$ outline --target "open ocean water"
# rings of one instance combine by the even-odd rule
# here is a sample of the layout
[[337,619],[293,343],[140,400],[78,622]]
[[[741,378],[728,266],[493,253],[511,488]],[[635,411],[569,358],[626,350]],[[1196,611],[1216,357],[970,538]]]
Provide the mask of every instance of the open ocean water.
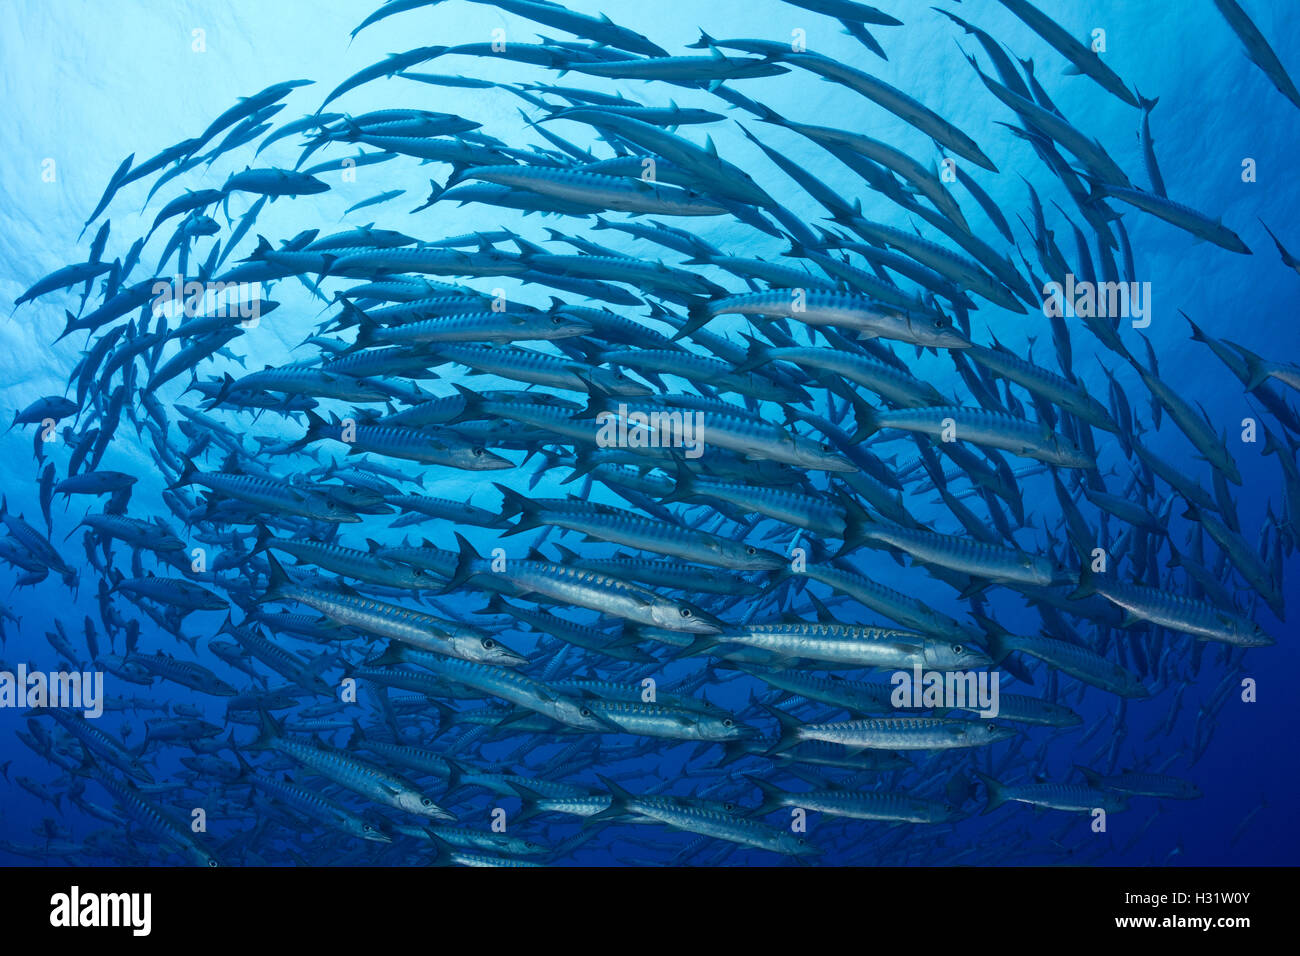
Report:
[[[600,64],[617,49],[494,4],[453,0],[396,13],[348,37],[372,9],[366,2],[7,2],[0,5],[5,144],[0,164],[0,414],[13,415],[47,396],[74,401],[41,442],[42,415],[3,434],[3,670],[101,672],[107,709],[88,724],[113,743],[76,743],[67,722],[0,700],[0,861],[11,864],[420,864],[455,853],[567,865],[975,864],[1280,865],[1297,861],[1294,589],[1300,484],[1266,448],[1265,429],[1293,463],[1297,434],[1191,332],[1189,322],[1281,369],[1264,387],[1294,408],[1298,275],[1270,239],[1300,254],[1300,188],[1293,170],[1300,109],[1270,82],[1212,0],[1040,2],[1041,9],[1148,101],[1151,139],[1169,198],[1227,226],[1253,253],[1241,255],[1098,190],[1091,203],[1132,248],[1108,250],[1012,110],[989,92],[962,52],[1000,78],[981,43],[932,7],[971,21],[1032,73],[1053,108],[1151,197],[1139,110],[1084,75],[1000,1],[879,0],[902,25],[865,24],[887,60],[828,15],[785,2],[572,2],[683,57],[700,37],[775,41],[793,58],[725,49],[784,71],[725,83],[607,78],[511,58],[516,43]],[[842,536],[706,496],[667,504],[600,471],[571,481],[573,454],[613,451],[510,421],[509,408],[547,394],[583,407],[618,370],[648,393],[713,397],[822,445],[812,412],[839,425],[850,455],[870,454],[919,528],[972,541],[964,517],[1007,554],[1013,546],[1078,579],[1080,551],[1042,459],[956,437],[976,459],[1014,472],[1011,496],[984,495],[958,460],[939,458],[960,515],[938,495],[917,450],[943,444],[915,430],[853,435],[885,398],[839,374],[765,357],[733,388],[745,338],[780,328],[761,344],[890,356],[956,406],[992,402],[1018,418],[1087,437],[1097,468],[1056,467],[1112,580],[1189,598],[1255,621],[1276,643],[1246,648],[1147,621],[1123,628],[1108,599],[1042,612],[1013,581],[966,589],[973,577],[856,540],[841,565],[959,621],[976,647],[991,650],[976,611],[1026,640],[1065,639],[1125,670],[1148,695],[1124,697],[1021,651],[980,673],[999,674],[1001,695],[1029,695],[1076,712],[1072,727],[999,721],[1017,734],[984,746],[906,750],[892,768],[852,765],[897,746],[829,745],[830,765],[774,759],[777,707],[792,725],[840,724],[872,714],[775,688],[762,675],[888,683],[897,670],[712,641],[684,654],[692,635],[508,583],[506,602],[602,629],[592,649],[483,611],[487,567],[443,592],[463,536],[487,561],[501,547],[506,577],[540,555],[552,575],[584,558],[634,554],[734,583],[718,591],[640,583],[731,628],[828,614],[841,624],[917,629],[817,580],[674,554],[691,535],[710,531],[789,561],[831,562]],[[680,345],[721,365],[660,373],[617,351],[655,349],[604,330],[522,346],[570,361],[567,383],[538,383],[481,415],[414,426],[506,460],[496,471],[368,451],[381,473],[350,471],[344,443],[303,439],[307,416],[189,394],[191,368],[155,387],[150,380],[184,345],[199,382],[330,359],[355,336],[336,294],[405,272],[399,261],[322,275],[320,257],[265,282],[276,308],[223,342],[170,335],[182,320],[137,303],[60,340],[66,322],[103,304],[106,285],[175,276],[179,255],[164,248],[182,221],[200,230],[184,242],[188,278],[210,278],[309,229],[324,237],[370,224],[423,242],[485,232],[462,246],[472,264],[427,275],[544,315],[556,297],[579,310],[603,308],[665,335],[733,295],[794,286],[726,256],[807,270],[812,304],[823,287],[869,300],[872,278],[969,334],[1076,383],[1165,464],[1209,496],[1201,515],[1117,438],[973,362],[889,336],[859,342],[850,323],[771,322],[723,310]],[[444,82],[381,76],[347,91],[323,109],[354,118],[394,109],[458,115],[481,126],[431,135],[474,148],[454,172],[470,183],[476,166],[576,166],[626,154],[619,183],[637,183],[648,148],[577,117],[532,124],[569,102],[547,84],[653,106],[715,111],[721,117],[674,133],[731,164],[712,180],[658,154],[663,189],[704,202],[745,173],[790,219],[744,201],[700,217],[576,208],[550,215],[507,206],[542,194],[511,184],[500,202],[436,200],[454,167],[404,154],[370,165],[336,161],[393,147],[395,139],[333,119],[335,138],[302,162],[328,190],[263,202],[220,269],[204,268],[260,198],[255,188],[230,192],[158,224],[128,278],[108,269],[184,190],[220,189],[245,167],[293,170],[314,130],[231,146],[148,193],[172,164],[119,188],[105,211],[77,237],[125,156],[136,163],[201,132],[241,97],[296,79],[260,135],[315,112],[331,89],[389,53],[469,43],[504,46],[412,64]],[[973,236],[1036,294],[1059,271],[1138,282],[1143,312],[1111,325],[1130,362],[1073,315],[1053,327],[1040,301],[1011,310],[973,292],[961,307],[899,270],[873,267],[846,243],[868,244],[766,155],[760,143],[872,222],[923,236],[972,260],[933,220],[963,234],[900,176],[849,150],[851,166],[783,122],[843,129],[901,150],[957,202]],[[399,671],[441,681],[430,699],[408,689],[350,676],[389,644],[374,629],[259,632],[309,670],[295,683],[255,654],[241,671],[211,648],[254,612],[319,612],[268,590],[268,552],[317,594],[364,594],[454,622],[527,657],[528,703],[512,709],[496,694],[408,662]],[[385,372],[378,399],[315,398],[314,412],[367,422],[428,400],[529,387],[528,378],[478,373],[438,352],[431,346],[425,372]],[[731,454],[714,478],[747,489],[787,488],[867,519],[859,535],[893,522],[863,498],[859,458],[843,472]],[[187,454],[201,474],[236,470],[353,504],[383,484],[391,510],[340,525],[191,483],[167,492]],[[1138,792],[1106,814],[1010,802],[985,814],[987,784],[1085,786],[1078,765],[1111,780],[1091,789],[1099,806],[1122,798],[1124,774],[1156,774],[1192,785],[1196,799]],[[425,543],[430,586],[404,589],[254,546],[259,523],[275,538],[336,543],[371,556],[370,574],[414,566],[382,549]],[[975,143],[997,171],[986,170],[862,93],[807,66],[809,53],[901,89]],[[766,806],[752,778],[792,793],[897,794],[947,809],[929,824]],[[516,535],[443,516],[396,527],[391,495],[429,495],[507,515],[496,482],[539,502],[536,528]],[[311,768],[329,749],[403,777],[456,821],[428,820]],[[584,252],[549,230],[708,280],[691,291],[549,260],[521,282],[522,258]],[[1300,5],[1241,0],[1290,74],[1300,76]],[[1241,481],[1224,479],[1137,373],[1155,371],[1233,460]],[[196,664],[275,717],[260,739],[257,705],[232,714],[226,691],[189,687],[137,662],[161,654]],[[134,476],[129,496],[57,495],[43,518],[41,473],[61,482],[78,468]],[[156,525],[133,542],[78,523],[113,509],[131,519],[164,521],[185,548],[159,553]],[[641,514],[677,544],[619,542],[585,501]],[[712,262],[597,223],[667,223],[713,246]],[[25,290],[65,265],[85,263],[97,229],[111,220],[100,269],[67,284],[15,308]],[[1140,528],[1079,494],[1079,480],[1155,515],[1161,529]],[[610,794],[621,807],[592,824],[537,800]],[[189,610],[150,576],[191,579],[217,599],[212,609]],[[77,407],[77,368],[87,349],[118,328],[116,339]],[[315,793],[388,836],[366,841],[302,797]],[[667,490],[697,459],[648,458],[640,474]],[[396,732],[427,754],[424,768],[363,746]],[[746,747],[706,737],[722,713],[757,734]],[[794,223],[827,242],[817,260],[788,255]],[[301,802],[248,783],[231,743],[260,779],[291,782]],[[531,694],[556,691],[572,720],[545,722]],[[953,170],[979,185],[1010,227],[1010,243]],[[619,695],[644,704],[648,679],[662,699],[633,718],[608,706]],[[729,88],[775,112],[771,123],[721,98]],[[1057,144],[1085,193],[1096,167]],[[565,495],[597,532],[562,530]],[[214,152],[244,115],[179,157]],[[1171,564],[1174,550],[1207,570],[1208,583]],[[312,399],[299,386],[238,394]],[[776,384],[803,384],[809,402],[783,400]],[[310,752],[258,749],[268,733]],[[356,300],[368,313],[399,301],[374,294]],[[473,360],[506,354],[499,338]],[[493,316],[483,298],[460,310]]]

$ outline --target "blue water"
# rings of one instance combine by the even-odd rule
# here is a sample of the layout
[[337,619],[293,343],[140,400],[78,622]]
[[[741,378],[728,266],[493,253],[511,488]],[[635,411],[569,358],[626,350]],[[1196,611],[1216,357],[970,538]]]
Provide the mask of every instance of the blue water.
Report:
[[[558,33],[487,6],[456,1],[396,16],[347,39],[371,7],[362,3],[88,3],[11,1],[0,8],[4,149],[0,151],[0,305],[4,310],[39,277],[84,257],[95,226],[77,243],[83,222],[123,156],[146,157],[199,131],[238,98],[281,80],[311,78],[316,85],[293,92],[277,124],[313,111],[333,85],[384,55],[424,44],[485,41],[500,27],[510,43]],[[1300,115],[1252,63],[1211,2],[1044,2],[1041,6],[1079,38],[1104,28],[1107,63],[1145,97],[1160,97],[1150,122],[1170,197],[1224,220],[1255,252],[1236,256],[1123,205],[1139,280],[1152,282],[1152,323],[1145,330],[1120,329],[1134,355],[1150,340],[1164,380],[1207,411],[1241,468],[1243,485],[1235,490],[1243,533],[1253,545],[1268,513],[1284,506],[1277,461],[1239,439],[1241,419],[1259,415],[1235,378],[1189,335],[1181,310],[1208,331],[1278,361],[1300,361],[1294,315],[1300,277],[1281,264],[1260,218],[1293,250],[1300,250],[1300,185],[1291,171]],[[1294,626],[1275,621],[1261,602],[1256,615],[1278,644],[1246,653],[1242,674],[1258,682],[1258,702],[1228,701],[1200,730],[1213,738],[1192,763],[1198,713],[1224,679],[1224,648],[1210,644],[1186,692],[1172,733],[1159,733],[1173,701],[1172,687],[1126,707],[1127,732],[1112,769],[1159,766],[1198,785],[1205,797],[1187,802],[1135,798],[1104,835],[1088,834],[1086,819],[1012,806],[930,835],[919,826],[906,835],[910,863],[1080,862],[1133,865],[1294,864],[1300,828],[1289,806],[1296,789],[1294,680],[1300,660]],[[1077,213],[1032,151],[998,124],[1014,118],[987,94],[956,48],[976,53],[978,45],[918,0],[880,2],[907,25],[875,30],[890,60],[873,57],[831,19],[776,2],[581,2],[572,9],[605,13],[677,54],[699,34],[786,39],[803,29],[809,48],[858,66],[905,90],[974,138],[1001,170],[972,173],[1004,210],[1028,256],[1026,176],[1041,194],[1061,250],[1075,262],[1073,235],[1050,201]],[[448,168],[404,160],[356,170],[354,182],[326,173],[331,192],[269,204],[252,230],[276,241],[317,225],[323,234],[366,223],[434,238],[506,226],[539,243],[547,226],[578,233],[573,221],[467,204],[407,215]],[[1065,116],[1099,140],[1139,187],[1147,184],[1137,133],[1139,114],[1085,78],[1065,74],[1065,61],[996,2],[948,5],[1036,64],[1036,74]],[[847,197],[860,197],[868,217],[907,229],[908,218],[811,143],[728,110],[707,92],[569,75],[558,81],[525,64],[459,58],[420,68],[509,81],[555,82],[727,112]],[[70,292],[38,299],[0,323],[0,415],[63,391],[85,336],[52,344],[79,297]],[[922,134],[850,91],[795,69],[785,76],[739,82],[735,87],[793,119],[862,131],[929,162],[935,150]],[[39,847],[52,817],[61,842],[81,842],[105,825],[66,804],[58,811],[12,783],[20,775],[63,791],[60,772],[15,739],[25,720],[17,710],[0,709],[0,762],[12,761],[0,790],[0,840]],[[93,573],[87,567],[74,594],[53,575],[34,587],[7,591],[18,571],[0,569],[0,598],[23,623],[7,623],[3,661],[54,670],[58,659],[42,635],[60,621],[79,650],[84,616],[98,620]],[[456,90],[388,78],[352,91],[329,108],[352,113],[397,106],[462,113],[511,145],[545,142],[519,119],[523,101],[501,90]],[[251,369],[292,360],[321,309],[290,279],[274,290],[282,308],[232,347]],[[120,256],[180,187],[211,188],[252,160],[246,146],[164,188],[140,215],[150,182],[131,184],[113,200],[108,257]],[[678,132],[699,143],[707,129],[722,154],[810,223],[824,216],[731,122]],[[1072,754],[1073,739],[1116,712],[1117,698],[1091,689],[1069,703],[1085,717],[1084,731],[1033,730],[1022,754],[1047,746],[1052,780],[1105,750],[1111,724]],[[986,306],[973,316],[973,331],[1055,369],[1048,322]],[[4,434],[0,473],[9,510],[41,526],[30,427]],[[692,839],[657,827],[622,827],[598,834],[567,859],[600,865],[666,856],[626,840],[680,848]],[[162,478],[125,419],[101,467],[136,474],[131,515],[161,514]],[[821,862],[877,862],[873,846],[896,839],[883,825],[814,817],[808,838],[827,848]],[[1300,6],[1247,0],[1244,5],[1294,76],[1300,74]],[[735,255],[777,257],[786,245],[724,218],[685,224]],[[857,556],[864,571],[958,611],[949,590],[876,551]],[[489,482],[508,474],[441,471],[423,492],[495,507]],[[690,747],[665,747],[618,771],[629,790],[677,775]],[[1147,444],[1210,487],[1210,471],[1167,418]],[[108,693],[195,704],[221,724],[221,702],[164,682],[142,689],[107,677]],[[91,498],[55,503],[53,542],[71,564],[84,565],[77,523]],[[1104,402],[1101,367],[1122,364],[1074,327],[1075,369]],[[202,611],[186,619],[185,633],[199,637],[200,660],[240,687],[247,681],[201,649],[223,616]],[[1031,529],[1059,516],[1050,482],[1042,476],[1023,485]],[[991,600],[1004,625],[1036,628],[1039,620],[1013,595]],[[195,657],[137,613],[142,627],[139,649]],[[914,368],[943,391],[961,387],[948,362],[926,356]],[[98,722],[110,734],[130,724],[129,745],[140,744],[145,714],[114,712]],[[479,792],[457,804],[468,825],[486,826],[493,799]],[[1150,398],[1129,369],[1120,376],[1135,414],[1150,424]],[[577,828],[565,817],[519,824],[556,844]],[[250,823],[214,816],[206,838],[218,847]],[[394,187],[407,195],[340,220],[344,208]],[[299,139],[269,147],[258,161],[292,167]],[[662,253],[606,230],[590,238],[643,256]],[[977,234],[991,243],[997,236],[976,205],[957,192]],[[214,795],[159,793],[154,798],[181,813]],[[919,518],[938,515],[933,494],[909,495],[908,505]],[[443,548],[455,547],[448,523],[417,527]],[[743,707],[747,693],[732,685],[709,695],[719,704]],[[301,426],[267,418],[255,431],[297,437]],[[154,267],[169,226],[147,246],[140,272]],[[534,493],[549,498],[574,490],[548,475]],[[154,776],[163,781],[183,750],[167,748]],[[771,855],[738,850],[728,862],[770,863]],[[1288,599],[1298,568],[1293,555],[1282,569]],[[269,845],[257,859],[290,861]],[[241,370],[219,359],[205,374]],[[346,534],[356,544],[383,524]],[[76,862],[114,862],[89,850]],[[692,668],[678,664],[665,670],[667,680]],[[591,131],[571,125],[564,133],[578,139]],[[30,859],[0,850],[6,864]],[[449,369],[435,391],[449,395]],[[1258,178],[1242,181],[1248,158]],[[92,783],[92,801],[110,802]],[[938,530],[959,530],[949,516]],[[485,550],[492,538],[470,535]]]

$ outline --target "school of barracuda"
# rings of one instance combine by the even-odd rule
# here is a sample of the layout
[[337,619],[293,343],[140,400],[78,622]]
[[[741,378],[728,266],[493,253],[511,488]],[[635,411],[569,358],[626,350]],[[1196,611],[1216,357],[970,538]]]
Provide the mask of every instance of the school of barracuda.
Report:
[[[998,0],[1037,35],[1036,49],[1011,51],[980,27],[975,3],[908,6],[976,69],[1005,136],[1031,144],[1022,210],[999,209],[980,184],[1004,175],[971,136],[870,71],[904,18],[854,0],[787,0],[862,41],[851,64],[778,40],[707,35],[673,52],[609,19],[535,0],[470,0],[496,7],[538,40],[418,46],[358,71],[321,99],[305,79],[278,83],[237,102],[189,140],[119,165],[85,227],[88,234],[127,184],[149,179],[159,209],[147,234],[111,258],[105,218],[85,259],[42,278],[18,302],[63,294],[67,335],[86,339],[66,394],[40,398],[14,418],[33,432],[42,517],[4,508],[0,554],[24,587],[51,578],[97,597],[99,617],[48,625],[56,661],[106,672],[106,711],[131,720],[119,735],[70,710],[31,709],[17,737],[50,764],[49,776],[15,783],[56,809],[64,798],[102,826],[2,846],[26,858],[86,863],[537,865],[580,862],[592,847],[628,864],[851,863],[965,863],[996,843],[1004,860],[1095,861],[1107,853],[1088,828],[1095,811],[1126,812],[1121,841],[1138,841],[1164,802],[1202,795],[1183,775],[1210,744],[1216,713],[1239,686],[1246,655],[1268,655],[1284,613],[1281,565],[1297,543],[1300,367],[1253,353],[1214,333],[1214,317],[1188,314],[1188,329],[1242,385],[1281,470],[1280,507],[1255,541],[1237,520],[1232,421],[1193,407],[1119,319],[1044,315],[1044,281],[1137,281],[1125,221],[1153,215],[1234,255],[1251,252],[1229,226],[1166,195],[1150,133],[1157,100],[1138,96],[1097,54],[1025,0]],[[427,164],[432,193],[394,229],[301,222],[296,235],[263,235],[258,215],[332,188],[320,177],[348,166]],[[886,112],[934,141],[937,157],[921,157],[815,117],[782,116],[744,91],[750,78],[785,83],[802,74],[841,86],[852,110]],[[1070,61],[1074,83],[1131,105],[1147,169],[1127,172],[1055,106],[1027,57]],[[995,719],[954,707],[894,708],[890,673],[996,670],[1008,686]],[[264,367],[248,316],[211,304],[208,286],[258,284],[261,323],[297,321],[307,333],[292,362]],[[1298,108],[1300,95],[1266,40],[1233,0],[1214,1],[1252,60]],[[842,196],[782,152],[783,137],[805,137],[860,176],[861,189]],[[486,97],[518,101],[534,143],[504,143],[471,117]],[[471,203],[530,234],[503,227],[448,237],[431,232],[440,206]],[[1129,737],[1126,713],[1155,712],[1157,734],[1195,711],[1192,738],[1162,754]],[[736,123],[773,165],[755,176],[718,153],[708,130]],[[427,85],[458,88],[468,116],[405,108],[403,98]],[[388,0],[354,30],[384,29],[440,0]],[[352,115],[348,91],[386,77],[393,108]],[[1043,325],[1035,355],[1004,349],[994,331],[1017,322]],[[1030,842],[1018,831],[1029,806],[1061,814],[1054,838]],[[719,249],[696,231],[719,216],[750,232],[743,246]],[[145,448],[159,475],[111,470],[115,448]],[[392,208],[406,191],[388,188],[350,207],[363,218]],[[495,82],[500,59],[535,69],[535,83]],[[179,277],[200,287],[160,307],[158,286]],[[482,471],[472,502],[437,492]],[[600,80],[640,81],[638,98],[599,92]],[[1076,708],[1086,697],[1112,716],[1084,727]],[[1300,272],[1281,227],[1269,235],[1286,267]],[[290,97],[312,111],[288,123],[275,118]],[[695,421],[695,444],[658,441]],[[884,225],[894,206],[908,213],[913,230]],[[1195,467],[1175,463],[1155,447],[1178,446]],[[719,110],[675,103],[691,92]],[[170,701],[183,688],[206,705]]]

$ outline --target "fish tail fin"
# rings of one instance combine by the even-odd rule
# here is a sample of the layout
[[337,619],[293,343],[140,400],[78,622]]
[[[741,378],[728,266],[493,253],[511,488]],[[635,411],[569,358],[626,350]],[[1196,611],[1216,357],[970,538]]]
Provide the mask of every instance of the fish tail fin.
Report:
[[166,487],[170,490],[188,485],[194,482],[194,477],[197,473],[197,468],[192,459],[187,456],[182,456],[182,460],[183,464],[182,469],[176,480]]
[[1249,378],[1246,384],[1247,391],[1253,391],[1259,388],[1269,377],[1269,369],[1266,363],[1259,356],[1249,353],[1243,355],[1249,374]]
[[1076,764],[1074,766],[1084,777],[1088,786],[1094,789],[1100,789],[1102,785],[1101,775],[1092,769]]
[[523,495],[500,483],[494,482],[493,486],[502,494],[503,498],[501,517],[506,518],[512,517],[517,514],[527,515],[531,509],[535,509],[535,503]]
[[250,554],[256,554],[266,551],[273,536],[271,532],[263,522],[258,521],[255,526],[255,542]]
[[1084,563],[1080,568],[1078,585],[1075,590],[1068,595],[1069,599],[1077,600],[1096,594],[1096,584],[1095,575],[1088,564]]
[[459,545],[459,552],[456,566],[453,575],[442,589],[441,593],[447,593],[456,589],[468,581],[474,574],[474,563],[483,560],[467,539],[457,531],[455,535]]
[[796,719],[786,712],[760,702],[760,706],[771,716],[777,720],[779,725],[779,736],[777,741],[765,752],[770,755],[780,753],[793,748],[800,742],[798,732],[800,725]]
[[263,260],[267,253],[273,251],[273,247],[269,241],[263,236],[259,234],[257,246],[249,256],[239,261],[245,262],[258,261]]
[[747,776],[747,779],[763,793],[763,803],[754,811],[755,815],[765,815],[786,806],[786,792],[768,781],[755,776]]
[[391,641],[380,655],[365,662],[366,667],[387,666],[404,662],[405,658],[402,653],[402,645],[396,641]]
[[265,708],[259,708],[259,732],[257,738],[249,745],[249,749],[267,749],[277,737],[282,736],[283,728]]
[[238,779],[242,780],[246,779],[254,770],[240,751],[232,746],[231,748],[235,756],[239,768]]
[[609,790],[611,798],[610,806],[604,810],[584,820],[584,826],[594,822],[619,816],[627,812],[628,805],[633,798],[631,793],[609,778],[603,775],[597,774],[598,781]]
[[674,488],[669,494],[661,498],[661,503],[680,502],[694,497],[696,493],[696,487],[694,483],[695,477],[680,456],[674,455],[676,466]]
[[76,330],[76,326],[77,318],[69,311],[65,309],[65,329],[55,341],[59,341]]
[[854,404],[857,427],[851,438],[852,442],[858,442],[880,430],[880,413],[866,402],[859,404]]
[[276,596],[285,588],[292,584],[290,577],[273,554],[268,552],[267,557],[269,565],[269,581],[266,591],[268,597]]
[[687,320],[670,339],[674,342],[691,335],[708,324],[712,317],[707,307],[706,302],[692,302],[688,307]]
[[453,387],[464,401],[465,405],[464,409],[448,421],[449,426],[464,421],[480,419],[483,415],[481,408],[483,401],[482,396],[458,383],[452,382]]
[[741,333],[748,345],[745,359],[735,367],[734,372],[740,374],[747,372],[766,364],[770,361],[770,347],[758,339],[746,333]]
[[1006,788],[995,779],[978,771],[974,771],[975,775],[983,782],[987,791],[987,803],[981,814],[987,814],[1007,802]]

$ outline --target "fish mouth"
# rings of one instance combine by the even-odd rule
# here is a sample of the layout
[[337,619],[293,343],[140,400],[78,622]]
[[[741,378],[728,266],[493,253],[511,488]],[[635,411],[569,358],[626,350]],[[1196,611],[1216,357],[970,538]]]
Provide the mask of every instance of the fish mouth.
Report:
[[679,626],[672,629],[686,631],[692,633],[710,635],[724,632],[727,626],[724,622],[705,611],[695,608],[690,618],[678,618]]

